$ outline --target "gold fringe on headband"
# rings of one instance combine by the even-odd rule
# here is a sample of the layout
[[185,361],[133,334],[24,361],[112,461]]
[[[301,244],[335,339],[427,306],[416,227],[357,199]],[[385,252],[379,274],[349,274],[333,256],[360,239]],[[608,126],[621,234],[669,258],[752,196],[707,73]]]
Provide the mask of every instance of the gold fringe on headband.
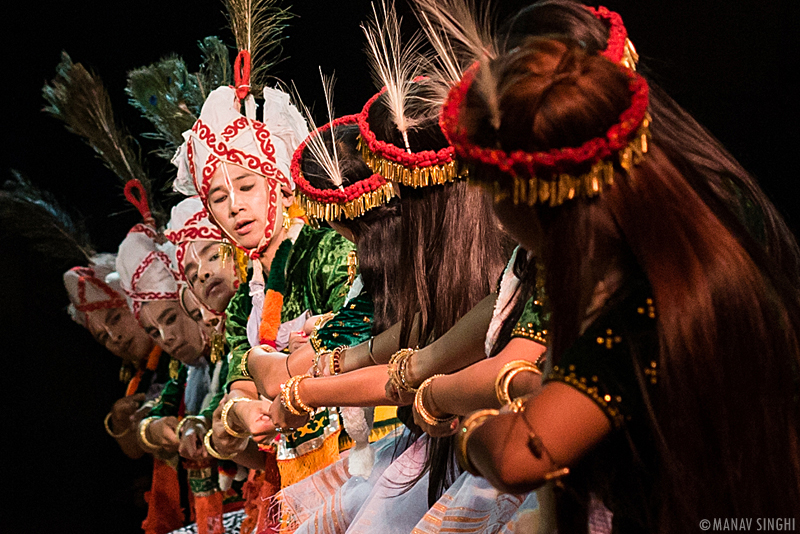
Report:
[[399,196],[393,182],[388,181],[374,191],[365,193],[354,199],[343,204],[333,203],[326,203],[308,198],[299,188],[296,192],[299,204],[305,210],[307,217],[319,220],[334,221],[344,218],[353,219],[361,216],[369,210],[385,204],[394,197]]
[[[562,173],[554,175],[549,179],[538,178],[534,175],[527,178],[514,175],[510,193],[498,181],[491,185],[496,203],[511,196],[513,204],[560,206],[566,201],[581,196],[591,198],[601,194],[603,187],[613,185],[615,173],[613,161],[602,160],[593,164],[590,171],[579,176]],[[650,116],[646,115],[635,138],[622,150],[618,153],[619,165],[626,171],[639,164],[648,150],[651,135],[649,130]]]
[[458,178],[468,178],[467,167],[459,165],[455,159],[446,164],[440,164],[422,167],[407,168],[400,164],[389,160],[372,152],[364,141],[359,137],[357,148],[360,152],[364,161],[374,173],[379,174],[387,180],[397,182],[403,185],[416,188],[434,185],[442,185]]

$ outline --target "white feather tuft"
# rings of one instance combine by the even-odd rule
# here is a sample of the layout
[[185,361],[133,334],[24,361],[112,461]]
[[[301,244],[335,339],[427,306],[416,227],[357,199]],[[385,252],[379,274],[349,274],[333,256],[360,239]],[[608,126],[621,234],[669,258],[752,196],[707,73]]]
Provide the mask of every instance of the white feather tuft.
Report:
[[386,95],[393,122],[403,137],[406,150],[411,152],[408,140],[408,131],[414,128],[419,121],[411,118],[409,113],[410,97],[410,90],[413,80],[424,73],[428,63],[425,56],[420,52],[423,37],[417,31],[404,46],[402,42],[400,25],[403,19],[398,18],[393,2],[382,0],[380,14],[374,3],[372,5],[374,18],[361,26],[367,39],[369,63],[375,83],[382,87],[386,87]]
[[428,40],[436,52],[435,60],[431,78],[436,85],[436,95],[443,101],[449,88],[461,79],[464,68],[476,61],[480,61],[480,68],[476,78],[476,87],[484,97],[489,108],[492,126],[496,129],[500,126],[499,100],[497,90],[497,81],[490,68],[491,61],[498,56],[494,36],[494,24],[490,6],[488,2],[479,10],[473,0],[415,0],[415,13]]
[[[306,148],[320,165],[333,183],[339,188],[343,187],[343,177],[339,163],[337,147],[334,137],[331,143],[331,149],[324,141],[323,135],[315,135],[306,139]],[[332,123],[334,119],[333,99],[335,80],[334,75],[326,77],[320,68],[320,74],[322,82],[327,114],[328,123]],[[295,96],[301,110],[309,124],[310,129],[313,133],[318,127],[309,108],[300,99],[295,86]]]

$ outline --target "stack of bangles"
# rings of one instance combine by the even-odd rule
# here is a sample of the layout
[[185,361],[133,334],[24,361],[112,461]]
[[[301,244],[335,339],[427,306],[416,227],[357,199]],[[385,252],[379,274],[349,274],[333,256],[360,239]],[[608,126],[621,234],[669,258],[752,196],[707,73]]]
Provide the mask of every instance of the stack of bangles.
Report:
[[299,386],[302,381],[308,378],[313,378],[310,374],[292,376],[286,383],[281,385],[281,403],[284,408],[294,415],[300,416],[313,414],[316,410],[309,406],[302,401],[299,395]]
[[543,374],[537,365],[525,360],[515,360],[505,364],[501,369],[497,376],[495,383],[495,390],[497,398],[501,405],[510,405],[512,411],[517,412],[523,410],[523,405],[517,400],[512,399],[509,390],[511,382],[516,375],[523,372],[531,372],[539,375]]
[[406,374],[409,359],[417,352],[418,349],[404,348],[393,354],[390,359],[387,370],[390,380],[394,386],[399,391],[403,391],[412,393],[418,391],[411,386]]
[[424,381],[417,390],[414,399],[414,408],[427,425],[434,426],[443,426],[452,424],[457,418],[456,414],[441,418],[433,416],[425,407],[424,402],[424,395],[435,378],[445,376],[441,374],[437,374],[430,377]]
[[221,418],[225,431],[231,436],[242,439],[249,438],[251,434],[248,432],[238,432],[231,427],[228,419],[230,411],[235,404],[241,402],[250,402],[255,400],[247,397],[237,397],[228,400],[223,406],[221,413]]

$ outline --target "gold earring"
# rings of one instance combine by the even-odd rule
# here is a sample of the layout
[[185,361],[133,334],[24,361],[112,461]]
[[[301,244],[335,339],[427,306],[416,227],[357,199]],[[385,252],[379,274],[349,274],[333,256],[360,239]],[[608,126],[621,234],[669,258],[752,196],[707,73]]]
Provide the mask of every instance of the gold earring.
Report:
[[283,210],[283,221],[282,225],[284,229],[284,230],[288,231],[292,225],[292,221],[290,217],[289,211],[285,208]]

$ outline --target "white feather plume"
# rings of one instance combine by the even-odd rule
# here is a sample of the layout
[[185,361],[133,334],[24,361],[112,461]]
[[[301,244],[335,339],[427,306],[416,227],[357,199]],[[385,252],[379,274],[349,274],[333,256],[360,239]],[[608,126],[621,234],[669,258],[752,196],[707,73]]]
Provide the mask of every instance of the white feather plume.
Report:
[[397,16],[394,4],[391,0],[382,0],[380,13],[373,2],[373,18],[361,26],[367,39],[369,64],[376,84],[386,88],[386,97],[393,121],[403,137],[406,150],[410,151],[407,132],[415,127],[419,120],[410,118],[409,107],[411,103],[410,90],[414,79],[424,73],[427,65],[426,56],[420,52],[423,37],[417,31],[405,45],[402,42],[400,25],[403,20]]
[[[330,147],[326,144],[322,135],[314,135],[306,139],[306,148],[336,186],[342,189],[343,178],[339,162],[335,139],[331,141]],[[335,81],[334,75],[325,77],[320,66],[320,70],[327,113],[327,118],[329,123],[333,122],[334,118],[333,98]],[[300,99],[295,86],[295,96],[301,110],[309,124],[310,129],[313,133],[318,127],[311,111]]]
[[436,59],[432,74],[433,81],[441,87],[436,89],[442,100],[446,94],[446,90],[460,79],[465,67],[477,61],[481,64],[475,80],[476,87],[484,97],[490,112],[492,125],[496,130],[500,125],[500,117],[497,81],[490,68],[491,60],[497,57],[497,48],[494,37],[494,22],[489,2],[484,3],[480,9],[473,0],[414,0],[415,13],[428,40],[436,52]]

